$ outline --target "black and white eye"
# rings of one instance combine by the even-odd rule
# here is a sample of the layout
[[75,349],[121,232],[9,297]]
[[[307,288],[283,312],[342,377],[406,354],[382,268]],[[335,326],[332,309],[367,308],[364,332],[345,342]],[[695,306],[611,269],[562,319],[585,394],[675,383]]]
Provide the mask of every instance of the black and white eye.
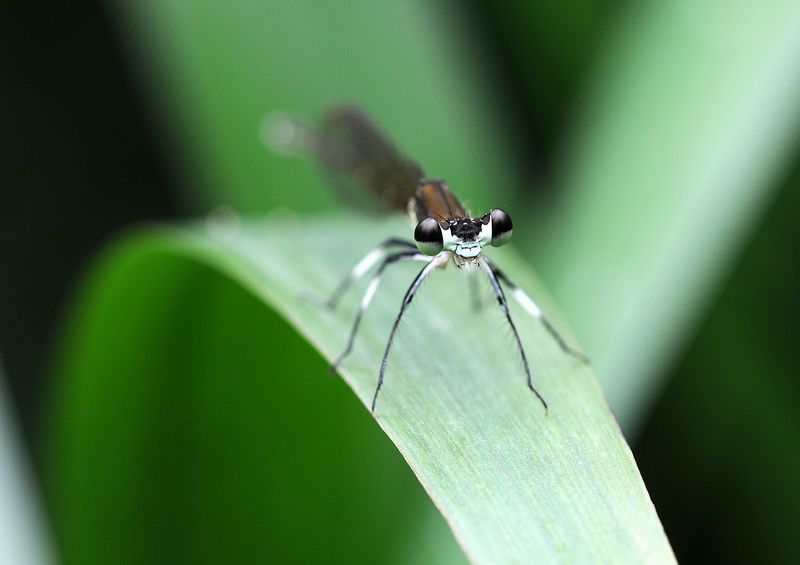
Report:
[[507,213],[500,209],[494,209],[489,213],[492,226],[492,236],[491,245],[497,247],[504,245],[510,240],[512,234],[513,224],[511,218]]
[[438,222],[433,218],[426,218],[419,222],[416,227],[414,233],[414,239],[420,252],[426,255],[433,256],[439,254],[443,249],[443,239],[442,230]]

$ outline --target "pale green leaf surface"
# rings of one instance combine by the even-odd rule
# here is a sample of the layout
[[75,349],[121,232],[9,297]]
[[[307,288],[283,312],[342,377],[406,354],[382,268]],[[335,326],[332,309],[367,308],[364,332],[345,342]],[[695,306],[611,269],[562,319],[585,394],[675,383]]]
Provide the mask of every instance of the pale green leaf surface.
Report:
[[[484,309],[471,309],[465,273],[450,269],[435,273],[412,304],[395,343],[376,411],[377,421],[397,446],[447,520],[468,558],[477,563],[530,562],[673,562],[672,553],[629,450],[593,376],[590,368],[563,354],[545,331],[517,307],[511,306],[530,359],[536,385],[551,407],[548,415],[525,385],[521,364],[505,321],[486,291]],[[404,223],[366,224],[349,219],[295,222],[270,218],[259,225],[246,225],[233,236],[215,240],[201,230],[156,232],[133,241],[131,247],[148,245],[159,252],[199,261],[244,286],[268,307],[276,309],[330,359],[337,355],[343,347],[363,282],[343,301],[338,312],[326,310],[304,297],[325,297],[351,264],[383,238],[403,232]],[[365,319],[353,353],[341,366],[341,373],[365,404],[370,402],[387,333],[404,291],[420,264],[398,265],[388,276]],[[503,248],[492,254],[508,275],[533,296],[568,337],[564,322],[541,292],[539,283],[513,250]],[[263,348],[278,356],[281,350],[270,350],[270,336],[263,336]]]

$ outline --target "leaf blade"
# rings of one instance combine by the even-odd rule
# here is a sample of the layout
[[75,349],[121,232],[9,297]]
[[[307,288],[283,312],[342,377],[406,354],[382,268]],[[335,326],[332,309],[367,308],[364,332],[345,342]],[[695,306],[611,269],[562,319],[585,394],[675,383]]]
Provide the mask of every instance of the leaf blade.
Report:
[[[468,556],[476,562],[511,562],[536,556],[540,561],[590,560],[669,562],[674,559],[631,454],[589,368],[564,355],[542,328],[515,312],[515,319],[524,337],[537,336],[535,349],[525,343],[537,372],[535,382],[553,408],[547,417],[526,386],[520,364],[503,331],[485,331],[470,335],[472,318],[486,313],[473,313],[445,273],[436,273],[443,281],[429,282],[416,308],[413,332],[408,321],[398,339],[377,407],[377,420],[400,450],[450,524]],[[349,219],[309,226],[271,226],[265,238],[258,227],[225,244],[225,252],[277,287],[303,289],[322,295],[335,287],[336,274],[346,272],[336,250],[364,248],[364,241],[378,240],[396,230],[395,224],[361,227]],[[366,406],[370,404],[387,331],[408,281],[389,279],[376,297],[373,314],[365,317],[353,357],[339,369]],[[340,352],[352,317],[321,310],[286,291],[266,298],[304,332],[331,360]],[[502,269],[528,289],[538,285],[513,252],[503,249]],[[442,328],[466,328],[467,339],[459,339],[458,332],[442,336]],[[453,315],[463,309],[463,318]]]

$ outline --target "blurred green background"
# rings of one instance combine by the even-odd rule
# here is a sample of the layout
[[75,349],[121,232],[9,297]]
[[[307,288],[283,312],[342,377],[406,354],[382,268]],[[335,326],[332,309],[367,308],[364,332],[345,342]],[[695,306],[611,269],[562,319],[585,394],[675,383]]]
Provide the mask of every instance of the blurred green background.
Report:
[[[31,561],[59,553],[65,562],[100,562],[125,546],[131,561],[254,562],[267,553],[277,562],[453,562],[459,552],[405,464],[343,384],[325,379],[325,363],[279,319],[262,311],[245,326],[233,324],[258,307],[253,299],[200,266],[153,258],[153,286],[189,281],[195,294],[180,304],[132,303],[128,320],[102,320],[87,304],[102,294],[104,266],[85,278],[100,249],[126,227],[152,221],[179,222],[227,205],[243,216],[337,213],[338,206],[312,164],[266,151],[258,134],[265,114],[285,110],[312,119],[332,100],[360,101],[432,176],[444,176],[475,212],[502,205],[515,219],[514,245],[529,257],[580,338],[628,438],[679,562],[785,562],[797,554],[800,507],[800,364],[796,355],[800,314],[800,191],[798,187],[800,7],[791,2],[561,2],[539,5],[521,1],[369,2],[358,0],[276,2],[88,1],[4,5],[0,14],[0,144],[0,349],[9,399],[2,465],[17,468],[0,489],[22,493],[20,503],[2,496],[3,514],[32,534]],[[186,328],[184,339],[126,357],[99,359],[97,372],[114,375],[96,398],[88,398],[69,344],[89,328],[108,328],[97,350],[119,350],[119,342],[140,332],[168,332],[169,323]],[[121,436],[138,449],[113,475],[98,476],[90,461],[114,450]],[[64,460],[92,494],[77,509],[66,504]],[[279,344],[287,358],[273,361],[258,346],[262,338]],[[88,453],[70,453],[66,438],[91,446]],[[108,430],[83,425],[88,413],[108,423]],[[229,379],[214,381],[222,367]],[[8,537],[22,546],[27,536]]]

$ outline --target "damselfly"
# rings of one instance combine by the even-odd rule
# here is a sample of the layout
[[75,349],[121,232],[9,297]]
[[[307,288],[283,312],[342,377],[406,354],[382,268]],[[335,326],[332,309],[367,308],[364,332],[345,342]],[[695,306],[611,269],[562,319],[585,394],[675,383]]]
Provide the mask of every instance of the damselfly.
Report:
[[540,321],[564,352],[584,363],[589,362],[581,352],[569,346],[531,298],[518,287],[482,253],[485,246],[499,247],[507,243],[512,235],[512,220],[502,209],[494,209],[480,217],[472,217],[443,180],[426,177],[419,165],[402,155],[366,115],[358,107],[343,105],[330,108],[318,126],[310,126],[285,118],[274,121],[270,130],[273,140],[280,145],[295,147],[312,154],[338,182],[350,178],[372,190],[390,209],[408,211],[416,223],[413,242],[401,239],[388,239],[355,265],[328,299],[327,306],[335,307],[347,289],[373,267],[377,267],[362,298],[344,350],[331,366],[332,373],[353,349],[354,341],[363,316],[375,294],[386,267],[401,260],[414,260],[426,263],[408,288],[388,336],[371,405],[373,414],[386,371],[388,357],[402,317],[422,283],[435,269],[444,267],[452,260],[457,267],[478,267],[486,274],[501,309],[510,327],[521,357],[528,388],[533,392],[547,411],[547,402],[533,385],[529,364],[521,339],[511,315],[503,288],[504,284],[524,309]]

